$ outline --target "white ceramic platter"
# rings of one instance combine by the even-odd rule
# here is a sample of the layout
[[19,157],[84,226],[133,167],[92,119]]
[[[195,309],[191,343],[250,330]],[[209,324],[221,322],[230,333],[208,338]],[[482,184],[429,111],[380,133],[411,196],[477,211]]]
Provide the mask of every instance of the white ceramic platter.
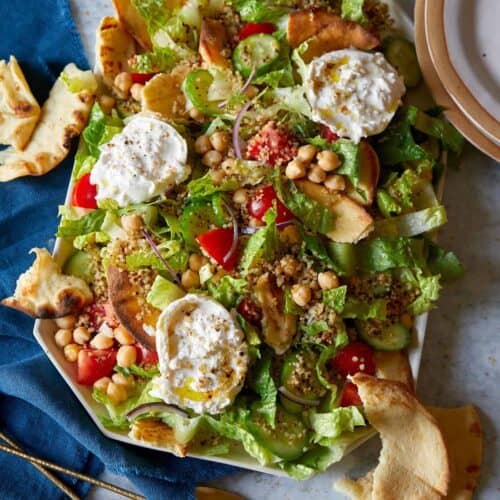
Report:
[[[112,439],[140,447],[169,452],[165,449],[140,443],[129,438],[125,431],[112,431],[105,428],[99,420],[99,416],[106,416],[106,409],[92,399],[91,391],[88,387],[77,384],[76,379],[76,366],[65,359],[62,350],[55,344],[54,337],[56,326],[52,320],[36,320],[34,328],[34,335],[44,351],[81,403],[99,430],[106,436]],[[241,450],[236,449],[229,455],[222,457],[210,457],[193,454],[188,454],[188,456],[210,461],[222,463],[279,476],[287,476],[282,470],[274,466],[261,466],[258,462]],[[413,338],[413,342],[409,350],[410,362],[415,380],[417,380],[427,321],[427,314],[417,318]],[[413,39],[413,27],[411,22],[398,6],[388,1],[397,24],[409,39]],[[57,239],[54,254],[59,263],[63,263],[69,256],[71,249],[63,240]],[[72,186],[69,185],[65,203],[69,204],[70,195]],[[359,447],[366,439],[358,442],[347,451],[348,452]]]

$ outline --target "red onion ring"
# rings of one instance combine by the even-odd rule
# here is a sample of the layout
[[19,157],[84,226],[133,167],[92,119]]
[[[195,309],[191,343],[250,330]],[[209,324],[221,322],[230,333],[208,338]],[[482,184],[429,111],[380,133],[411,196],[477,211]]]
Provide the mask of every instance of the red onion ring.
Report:
[[143,228],[142,233],[145,239],[155,254],[166,268],[174,282],[177,284],[181,284],[177,274],[166,260],[164,259],[155,243],[154,242],[150,234],[147,230]]
[[301,405],[308,406],[317,406],[321,403],[320,402],[319,400],[310,400],[297,396],[291,392],[285,387],[281,386],[278,390],[282,395],[291,401]]
[[241,123],[244,115],[252,105],[252,102],[247,102],[242,108],[237,115],[234,123],[232,135],[232,141],[234,150],[237,158],[243,161],[243,157],[241,151],[241,147],[239,134],[240,130]]
[[233,226],[233,240],[231,246],[228,251],[224,256],[222,260],[224,264],[228,262],[229,259],[233,256],[237,249],[238,243],[239,229],[236,217],[230,207],[225,203],[223,203],[226,209],[229,213],[231,217]]

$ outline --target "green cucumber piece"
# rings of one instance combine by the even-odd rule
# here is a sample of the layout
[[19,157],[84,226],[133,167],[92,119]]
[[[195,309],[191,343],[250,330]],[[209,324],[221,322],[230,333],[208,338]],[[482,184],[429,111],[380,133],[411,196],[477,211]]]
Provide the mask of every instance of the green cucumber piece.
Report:
[[209,116],[220,114],[221,110],[218,106],[221,101],[209,101],[208,97],[209,89],[215,79],[208,70],[202,69],[190,71],[184,82],[184,92],[196,109]]
[[301,419],[287,412],[278,405],[277,409],[275,427],[274,429],[266,422],[258,411],[253,411],[247,422],[247,427],[249,431],[259,443],[268,449],[277,456],[286,460],[292,460],[296,459],[302,455],[309,441],[309,437],[307,429]]
[[351,276],[355,273],[356,267],[356,258],[355,245],[348,243],[328,242],[328,249],[330,256],[337,265],[339,274],[347,276]]
[[405,85],[410,88],[415,87],[420,83],[422,76],[414,46],[412,43],[405,39],[400,37],[391,37],[384,42],[384,53],[387,59],[398,71],[403,76]]
[[244,78],[248,78],[252,71],[255,66],[255,76],[260,76],[268,72],[271,68],[273,64],[280,56],[280,42],[272,35],[260,33],[249,37],[241,41],[236,47],[233,53],[233,62],[236,68]]
[[372,322],[359,320],[354,323],[360,336],[365,342],[376,350],[385,351],[394,351],[406,348],[410,343],[411,337],[409,329],[399,322],[388,325],[384,325],[383,328],[378,328],[374,326]]
[[84,280],[85,282],[90,283],[93,281],[93,277],[95,272],[94,265],[92,257],[89,253],[82,251],[77,251],[65,262],[63,269],[64,274],[72,275],[80,278]]

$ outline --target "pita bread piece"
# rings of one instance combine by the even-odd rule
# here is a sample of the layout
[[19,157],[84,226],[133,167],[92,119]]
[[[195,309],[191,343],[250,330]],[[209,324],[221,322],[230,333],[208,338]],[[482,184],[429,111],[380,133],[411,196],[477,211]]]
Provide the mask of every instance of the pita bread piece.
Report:
[[148,32],[146,23],[135,6],[133,0],[113,0],[113,4],[118,16],[120,22],[129,34],[138,42],[141,47],[147,51],[152,51],[152,43]]
[[106,15],[101,21],[98,27],[96,35],[96,45],[95,49],[96,57],[96,66],[95,71],[100,76],[107,87],[112,88],[116,76],[121,72],[128,71],[129,67],[128,61],[135,53],[135,43],[132,37],[120,23],[118,19]]
[[226,67],[230,64],[223,52],[227,42],[227,34],[225,26],[221,22],[214,19],[206,18],[202,20],[199,41],[199,52],[204,62],[209,65],[213,64],[219,66]]
[[291,47],[296,48],[303,42],[316,34],[329,24],[337,21],[338,16],[323,9],[303,9],[292,12],[289,16],[287,28],[287,40]]
[[23,150],[30,138],[40,115],[40,107],[33,95],[15,56],[10,56],[9,62],[2,60],[0,62],[0,144],[11,145],[18,150]]
[[46,249],[35,248],[36,259],[32,266],[18,278],[15,292],[13,297],[2,300],[3,305],[16,309],[36,318],[56,318],[76,313],[93,300],[93,296],[87,284],[80,278],[69,275],[63,275],[60,267]]
[[382,379],[390,380],[399,382],[405,385],[410,392],[414,394],[414,383],[407,352],[405,351],[375,351],[374,353],[376,369],[376,377]]
[[478,413],[472,404],[459,408],[444,408],[428,407],[427,409],[437,421],[442,431],[447,448],[451,464],[451,478],[449,492],[446,498],[452,500],[464,500],[471,499],[478,483],[482,458],[482,450],[483,440],[481,426]]
[[[24,151],[16,151],[12,147],[0,152],[0,183],[20,177],[30,175],[36,176],[45,174],[62,162],[69,152],[73,138],[78,136],[86,125],[87,118],[95,98],[96,81],[91,72],[79,70],[74,64],[69,64],[64,70],[51,89],[49,96],[42,108],[40,120],[27,146]],[[71,91],[68,86],[68,82],[72,82],[78,89],[78,82],[85,82],[86,87],[76,91]]]

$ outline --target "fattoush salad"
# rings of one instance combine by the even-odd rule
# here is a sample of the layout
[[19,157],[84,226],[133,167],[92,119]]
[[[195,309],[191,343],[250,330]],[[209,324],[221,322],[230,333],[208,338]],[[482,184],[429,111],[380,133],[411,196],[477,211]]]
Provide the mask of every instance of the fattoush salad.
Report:
[[372,0],[176,0],[115,0],[116,16],[102,19],[97,32],[95,74],[68,66],[57,81],[58,93],[88,106],[75,159],[69,204],[61,206],[57,236],[72,247],[69,258],[59,265],[46,250],[36,249],[36,263],[19,278],[15,294],[2,302],[40,318],[55,318],[55,342],[75,366],[77,383],[89,387],[95,400],[103,405],[103,425],[127,432],[132,439],[168,449],[178,455],[225,456],[238,449],[301,480],[325,469],[371,432],[356,385],[349,378],[358,373],[386,379],[386,374],[412,385],[407,350],[415,340],[415,318],[435,307],[443,281],[460,276],[463,270],[456,256],[435,244],[434,232],[447,221],[436,191],[444,170],[444,158],[456,158],[464,141],[437,108],[423,110],[409,103],[407,92],[420,84],[421,76],[413,45],[396,30],[385,4]]

